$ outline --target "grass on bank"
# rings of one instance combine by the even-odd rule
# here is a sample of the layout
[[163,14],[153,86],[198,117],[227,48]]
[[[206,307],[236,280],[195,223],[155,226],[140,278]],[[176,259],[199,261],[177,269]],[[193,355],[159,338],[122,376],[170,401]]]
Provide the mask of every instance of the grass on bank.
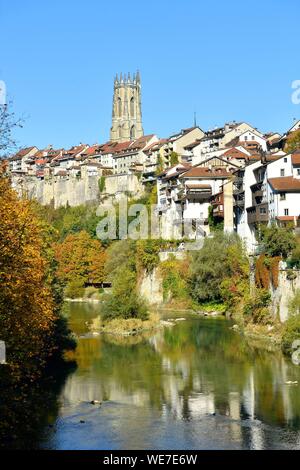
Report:
[[148,319],[144,320],[137,318],[130,318],[126,319],[122,318],[117,318],[110,320],[103,320],[100,315],[94,319],[90,327],[91,331],[98,332],[115,335],[126,336],[136,335],[143,332],[153,330],[158,328],[161,326],[160,322],[160,318],[158,314],[153,312],[149,314]]

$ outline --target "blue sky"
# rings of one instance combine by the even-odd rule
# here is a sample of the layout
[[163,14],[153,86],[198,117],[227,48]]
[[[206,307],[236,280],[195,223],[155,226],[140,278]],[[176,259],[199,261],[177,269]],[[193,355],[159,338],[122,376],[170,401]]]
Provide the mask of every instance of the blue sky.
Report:
[[0,79],[6,82],[9,98],[13,100],[15,113],[26,117],[25,127],[16,133],[20,145],[67,147],[80,142],[91,143],[108,141],[111,118],[113,79],[116,72],[133,72],[139,67],[142,79],[143,131],[164,137],[193,124],[193,115],[196,110],[198,125],[206,130],[230,120],[244,120],[264,131],[276,130],[282,132],[291,125],[293,118],[300,118],[300,106],[292,103],[291,81],[300,79],[299,40],[300,1],[296,0],[255,0],[243,3],[239,1],[159,0],[145,1],[59,0],[43,1],[33,0],[0,0]]

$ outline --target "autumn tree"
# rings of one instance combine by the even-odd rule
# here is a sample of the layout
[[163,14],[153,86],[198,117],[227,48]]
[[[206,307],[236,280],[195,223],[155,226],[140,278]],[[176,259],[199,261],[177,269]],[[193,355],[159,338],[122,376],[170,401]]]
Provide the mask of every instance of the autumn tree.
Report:
[[3,175],[3,168],[0,172],[0,316],[0,338],[6,342],[8,368],[16,379],[25,376],[35,378],[49,359],[56,352],[59,347],[56,336],[59,314],[55,304],[54,291],[51,285],[50,265],[47,258],[43,228],[32,209],[31,204],[28,200],[20,200],[15,192],[11,187],[8,178]]
[[293,132],[287,137],[287,141],[284,149],[286,153],[291,153],[298,149],[300,149],[300,129],[298,130]]
[[100,283],[104,281],[104,267],[106,255],[100,241],[92,238],[87,232],[81,230],[81,232],[68,234],[63,242],[55,244],[54,249],[55,253],[55,257],[58,263],[57,272],[58,277],[67,285],[74,282],[78,288],[83,287],[85,283]]

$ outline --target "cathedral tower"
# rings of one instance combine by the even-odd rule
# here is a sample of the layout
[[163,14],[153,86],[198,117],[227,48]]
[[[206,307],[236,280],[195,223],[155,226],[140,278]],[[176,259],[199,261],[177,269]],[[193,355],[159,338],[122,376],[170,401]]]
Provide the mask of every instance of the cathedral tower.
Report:
[[124,76],[120,75],[119,79],[117,74],[114,81],[114,90],[112,116],[112,125],[110,133],[110,140],[113,142],[122,142],[136,139],[143,136],[141,105],[141,84],[139,71],[131,79],[130,74]]

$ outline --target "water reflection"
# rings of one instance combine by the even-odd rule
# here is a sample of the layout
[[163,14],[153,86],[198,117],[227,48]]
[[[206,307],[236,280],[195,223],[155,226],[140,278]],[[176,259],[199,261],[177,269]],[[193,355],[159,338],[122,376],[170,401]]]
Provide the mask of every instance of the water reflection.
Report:
[[[288,380],[300,380],[300,370],[278,352],[270,353],[247,345],[240,336],[230,330],[227,321],[192,318],[145,338],[118,339],[112,337],[80,338],[76,355],[78,366],[76,372],[68,379],[61,396],[62,402],[60,422],[53,436],[46,435],[43,442],[45,447],[67,448],[252,448],[298,448],[300,443],[300,397],[298,387],[285,385]],[[89,318],[98,314],[99,307],[72,305],[70,313],[73,325],[84,324],[83,317]],[[103,405],[98,409],[88,403],[95,399],[103,401]],[[80,427],[77,420],[83,417],[86,422]],[[65,430],[64,426],[68,428],[68,438]]]
[[[300,448],[300,400],[299,387],[286,385],[287,380],[300,382],[300,369],[284,358],[280,352],[271,353],[248,346],[239,335],[230,330],[227,321],[202,319],[191,317],[173,326],[143,338],[131,338],[127,340],[101,336],[80,338],[76,354],[78,368],[68,379],[59,396],[59,409],[54,411],[57,416],[54,428],[46,428],[40,435],[38,445],[44,448],[72,449],[173,448],[213,448],[217,449],[242,448]],[[99,314],[99,307],[94,305],[74,304],[70,306],[71,327],[81,335],[87,328],[85,322]],[[91,400],[104,401],[101,406],[90,405]]]

